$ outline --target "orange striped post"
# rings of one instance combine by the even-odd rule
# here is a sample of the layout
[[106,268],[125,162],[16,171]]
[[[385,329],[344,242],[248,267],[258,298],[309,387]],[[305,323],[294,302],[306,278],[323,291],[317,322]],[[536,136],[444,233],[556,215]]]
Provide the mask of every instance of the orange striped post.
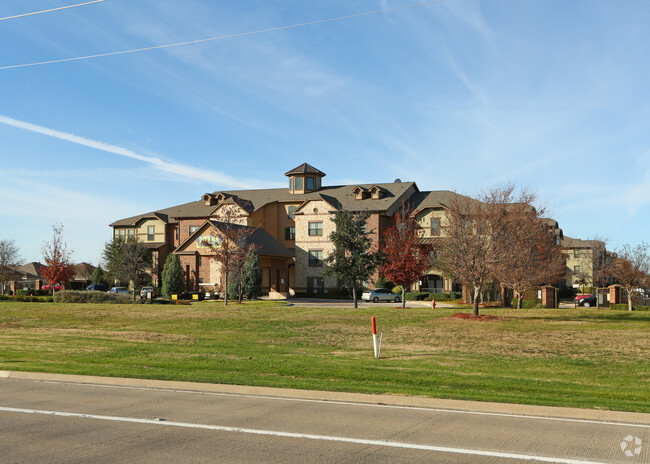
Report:
[[374,352],[375,357],[379,356],[378,355],[377,337],[376,320],[374,316],[373,315],[371,319],[373,340]]

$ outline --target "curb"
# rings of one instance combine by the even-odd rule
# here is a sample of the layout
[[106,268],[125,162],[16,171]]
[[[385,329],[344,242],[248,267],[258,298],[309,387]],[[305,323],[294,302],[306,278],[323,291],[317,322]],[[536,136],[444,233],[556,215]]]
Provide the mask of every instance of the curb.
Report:
[[559,407],[485,402],[383,394],[371,394],[338,392],[250,386],[141,379],[27,372],[15,371],[0,371],[0,379],[10,379],[82,384],[150,389],[173,390],[255,396],[277,397],[308,400],[374,404],[392,406],[437,409],[483,413],[547,417],[570,419],[630,423],[650,426],[650,414],[644,413]]

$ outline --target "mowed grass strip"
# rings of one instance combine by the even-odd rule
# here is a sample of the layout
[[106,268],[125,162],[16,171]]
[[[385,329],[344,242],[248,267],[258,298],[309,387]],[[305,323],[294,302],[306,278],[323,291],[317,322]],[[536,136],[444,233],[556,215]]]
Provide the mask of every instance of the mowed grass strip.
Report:
[[[386,308],[356,309],[295,307],[272,302],[232,304],[225,308],[222,303],[196,303],[189,306],[58,304],[0,302],[0,370],[10,370],[191,381],[371,393],[388,393],[474,400],[650,412],[650,313],[588,309],[552,310],[485,309],[481,313],[497,316],[495,321],[473,321],[449,317],[454,313],[471,309]],[[381,360],[373,357],[370,316],[377,316],[378,330],[384,333]]]

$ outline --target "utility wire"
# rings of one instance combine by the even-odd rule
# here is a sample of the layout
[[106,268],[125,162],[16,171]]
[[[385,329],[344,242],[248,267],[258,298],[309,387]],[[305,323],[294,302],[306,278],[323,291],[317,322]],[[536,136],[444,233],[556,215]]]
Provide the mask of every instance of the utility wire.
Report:
[[79,61],[89,59],[133,53],[199,43],[226,39],[240,37],[274,31],[284,30],[324,23],[350,19],[366,16],[428,5],[445,1],[446,0],[431,0],[429,1],[402,6],[337,17],[300,23],[296,24],[276,27],[226,35],[170,44],[161,45],[99,54],[70,58],[29,63],[14,65],[0,67],[0,70],[19,68],[74,61]]
[[0,18],[0,21],[5,20],[14,19],[34,15],[51,12],[58,11],[66,9],[78,7],[87,5],[107,1],[105,0],[95,0],[93,1],[77,4],[56,8],[28,13],[13,16],[5,17]]

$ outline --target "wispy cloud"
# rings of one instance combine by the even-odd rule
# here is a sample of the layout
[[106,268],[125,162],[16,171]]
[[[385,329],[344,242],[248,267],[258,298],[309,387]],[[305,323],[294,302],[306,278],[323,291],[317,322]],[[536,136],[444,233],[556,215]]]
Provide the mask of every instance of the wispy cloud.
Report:
[[120,156],[140,161],[160,171],[193,180],[208,182],[226,187],[243,188],[250,188],[254,186],[261,186],[265,183],[256,181],[238,180],[219,172],[169,161],[153,156],[142,155],[132,150],[53,129],[14,119],[0,114],[0,123],[83,146]]

